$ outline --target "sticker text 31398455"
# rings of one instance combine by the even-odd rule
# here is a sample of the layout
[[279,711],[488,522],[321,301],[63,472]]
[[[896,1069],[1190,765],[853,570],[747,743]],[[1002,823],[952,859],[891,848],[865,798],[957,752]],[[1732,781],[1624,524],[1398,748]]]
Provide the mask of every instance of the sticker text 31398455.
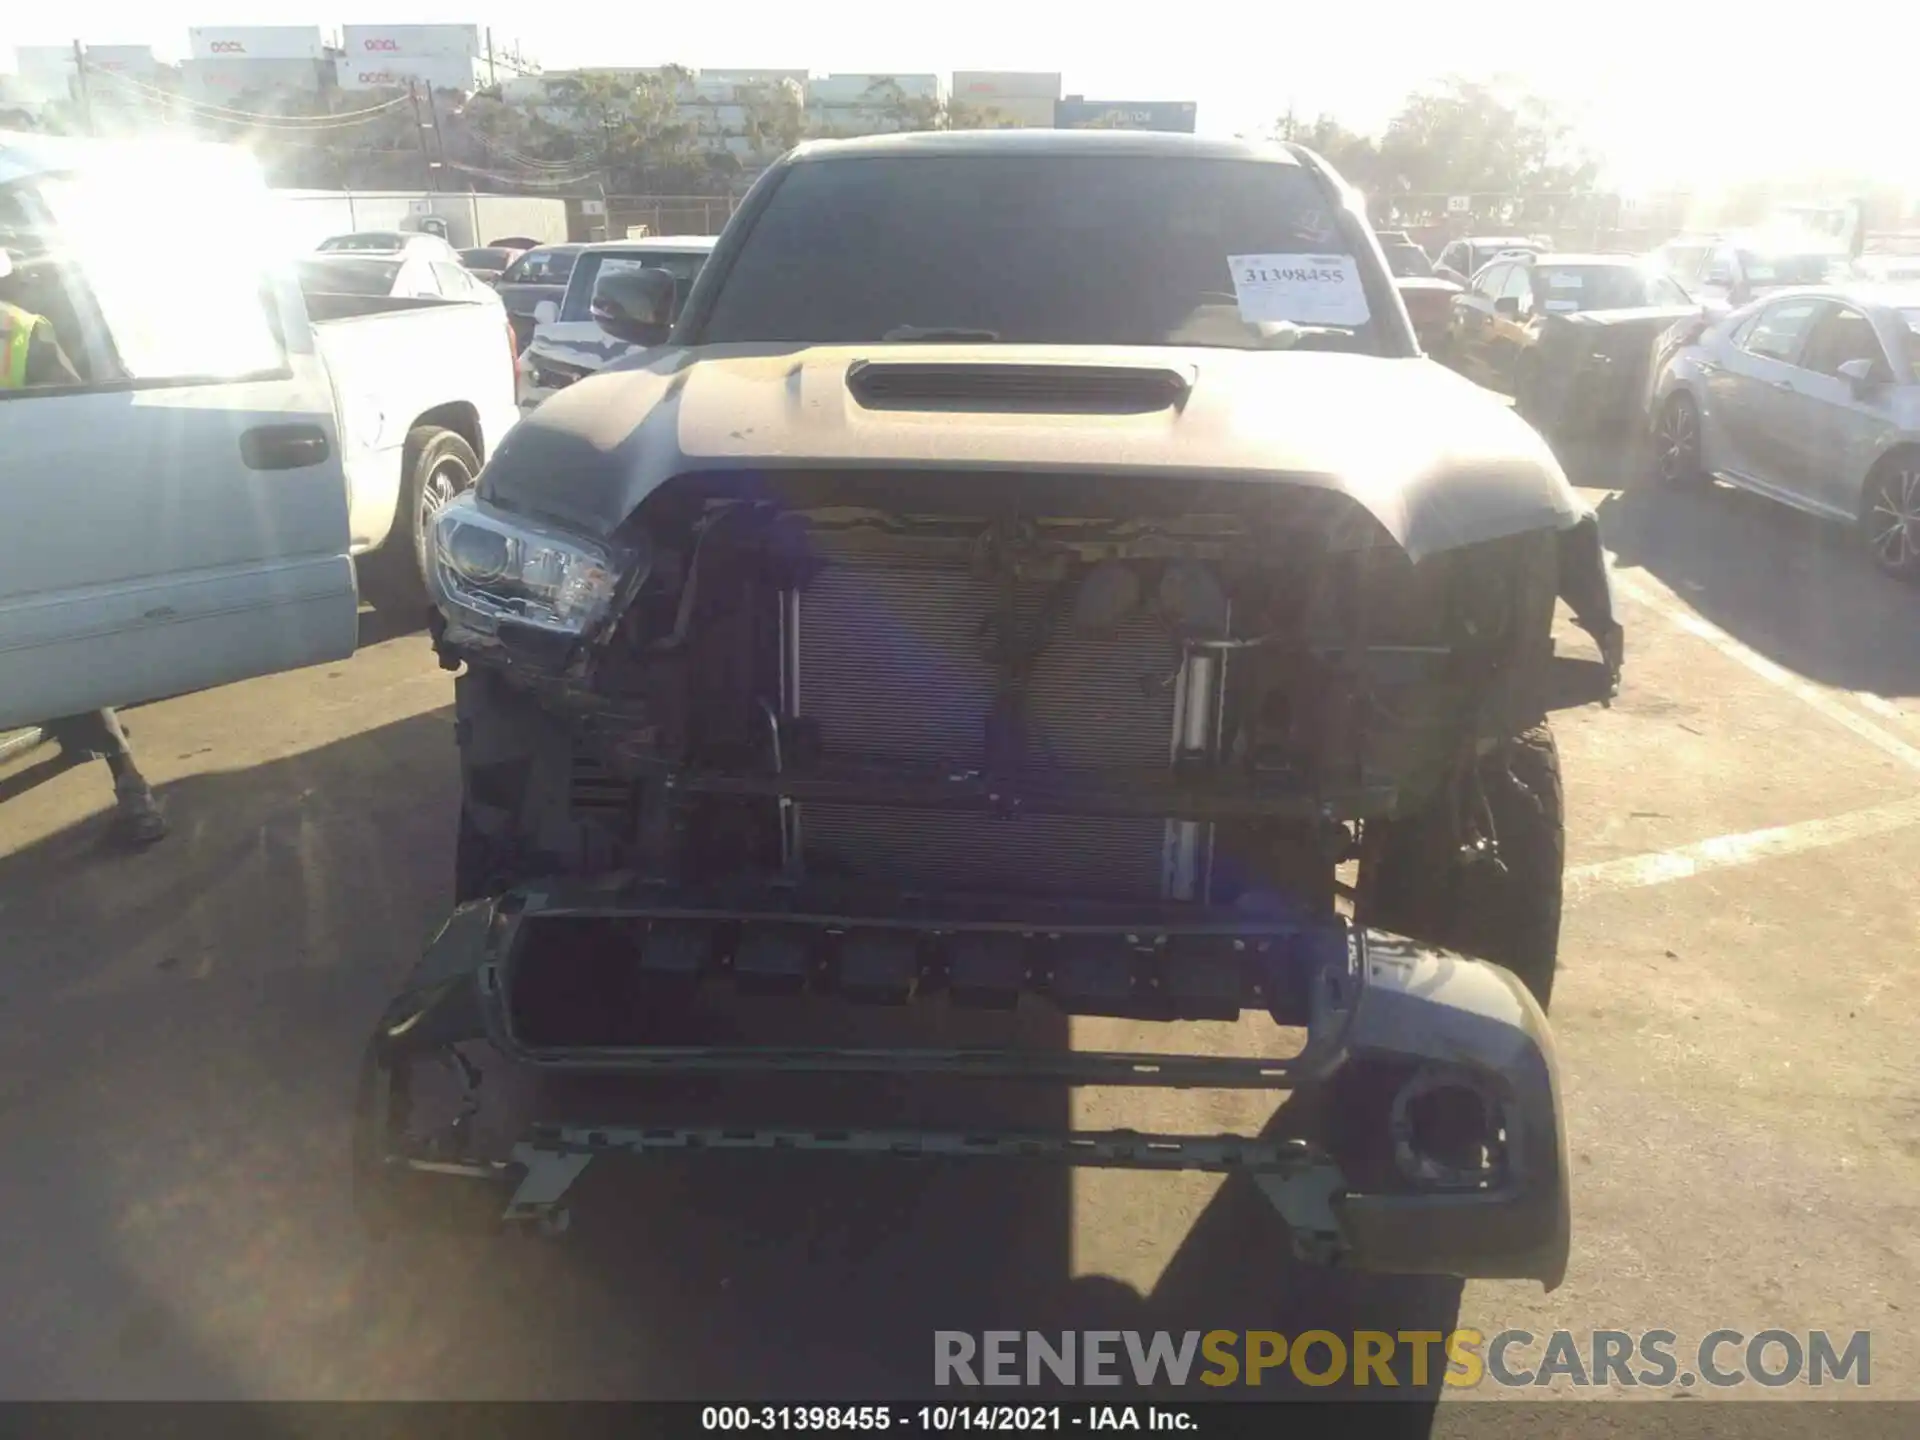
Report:
[[1349,326],[1363,324],[1371,317],[1355,259],[1349,255],[1268,253],[1230,256],[1228,260],[1240,317],[1249,324],[1283,322]]

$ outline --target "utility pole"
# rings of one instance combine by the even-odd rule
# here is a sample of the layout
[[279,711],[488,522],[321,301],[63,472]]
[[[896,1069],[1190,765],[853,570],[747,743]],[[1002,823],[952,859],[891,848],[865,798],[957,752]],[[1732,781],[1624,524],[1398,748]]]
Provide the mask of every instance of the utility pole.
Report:
[[494,49],[491,28],[487,26],[485,33],[486,59],[488,68],[489,86],[497,84],[497,76],[495,68]]
[[76,66],[77,84],[77,97],[80,104],[83,124],[88,135],[93,136],[95,132],[90,96],[88,74],[84,46],[80,40],[75,39],[72,46]]
[[438,161],[430,162],[434,169],[445,169],[445,132],[438,122],[437,103],[430,81],[425,85],[430,127],[434,133],[434,148],[439,157]]
[[410,78],[408,82],[409,97],[411,101],[424,165],[426,169],[426,181],[428,190],[433,193],[438,192],[436,169],[427,145],[427,130],[429,126],[421,110],[418,81]]
[[602,142],[598,186],[601,211],[600,218],[600,235],[603,240],[612,240],[610,207],[608,202],[611,154],[611,143],[614,127],[611,117],[603,113],[602,120]]

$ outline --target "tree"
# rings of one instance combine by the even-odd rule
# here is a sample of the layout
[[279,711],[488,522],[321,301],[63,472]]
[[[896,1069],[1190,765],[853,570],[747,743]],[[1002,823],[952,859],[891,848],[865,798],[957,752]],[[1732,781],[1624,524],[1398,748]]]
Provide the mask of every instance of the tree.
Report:
[[1330,115],[1322,114],[1310,123],[1301,123],[1290,113],[1274,124],[1271,138],[1305,145],[1326,160],[1351,184],[1370,196],[1381,177],[1381,159],[1378,145],[1372,138],[1350,130]]
[[[1435,89],[1411,94],[1387,127],[1379,144],[1379,185],[1384,195],[1421,201],[1408,209],[1425,209],[1445,195],[1464,194],[1477,197],[1562,196],[1575,203],[1591,195],[1599,164],[1575,142],[1570,128],[1544,99],[1500,85],[1454,78]],[[1546,225],[1560,221],[1569,204],[1535,201],[1531,208],[1515,207],[1502,219]]]
[[774,84],[755,87],[741,97],[746,116],[746,135],[756,154],[770,159],[795,147],[808,136],[808,119],[803,91],[792,79],[784,79]]
[[538,166],[566,165],[580,173],[597,172],[610,192],[638,193],[660,173],[684,170],[695,158],[696,125],[681,112],[680,92],[689,72],[674,65],[637,73],[583,72],[556,77],[547,83],[544,102],[516,122],[503,113],[492,114],[486,122],[497,127],[496,146],[508,135],[517,143],[503,145],[509,159],[517,156]]

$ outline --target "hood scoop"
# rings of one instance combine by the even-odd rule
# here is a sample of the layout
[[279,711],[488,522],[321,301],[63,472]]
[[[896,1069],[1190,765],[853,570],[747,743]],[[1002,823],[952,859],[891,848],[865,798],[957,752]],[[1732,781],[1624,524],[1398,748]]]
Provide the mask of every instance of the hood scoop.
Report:
[[854,398],[866,409],[947,410],[1028,413],[1122,414],[1147,413],[1183,406],[1193,387],[1195,373],[1166,367],[976,362],[891,362],[857,361],[848,368],[847,384]]

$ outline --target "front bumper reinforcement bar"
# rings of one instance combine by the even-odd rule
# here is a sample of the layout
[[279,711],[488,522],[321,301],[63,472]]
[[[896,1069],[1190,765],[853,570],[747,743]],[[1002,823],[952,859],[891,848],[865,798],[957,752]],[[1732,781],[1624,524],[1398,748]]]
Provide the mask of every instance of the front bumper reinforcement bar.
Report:
[[[517,939],[539,917],[630,912],[644,943],[650,907],[636,887],[556,883],[456,910],[384,1016],[366,1052],[355,1124],[355,1202],[374,1229],[467,1222],[498,1228],[565,1229],[574,1184],[598,1157],[631,1160],[732,1152],[937,1160],[1014,1159],[1097,1168],[1212,1172],[1245,1177],[1272,1203],[1304,1260],[1368,1270],[1538,1280],[1551,1290],[1563,1279],[1570,1243],[1569,1160],[1551,1032],[1526,987],[1505,969],[1378,932],[1337,927],[1345,940],[1299,951],[1310,970],[1306,1046],[1290,1059],[1205,1055],[725,1046],[528,1047],[514,1032],[512,1001]],[[563,1091],[580,1079],[723,1073],[953,1075],[1076,1084],[1289,1090],[1322,1127],[1303,1138],[1091,1132],[1030,1133],[941,1129],[661,1123],[668,1117],[605,1115],[606,1124],[552,1114],[549,1082]],[[837,934],[841,912],[798,891],[780,918]],[[458,1077],[459,1103],[422,1120],[421,1076]],[[1196,928],[1232,926],[1236,916],[1212,911],[1187,917]],[[861,926],[919,923],[880,907]]]

